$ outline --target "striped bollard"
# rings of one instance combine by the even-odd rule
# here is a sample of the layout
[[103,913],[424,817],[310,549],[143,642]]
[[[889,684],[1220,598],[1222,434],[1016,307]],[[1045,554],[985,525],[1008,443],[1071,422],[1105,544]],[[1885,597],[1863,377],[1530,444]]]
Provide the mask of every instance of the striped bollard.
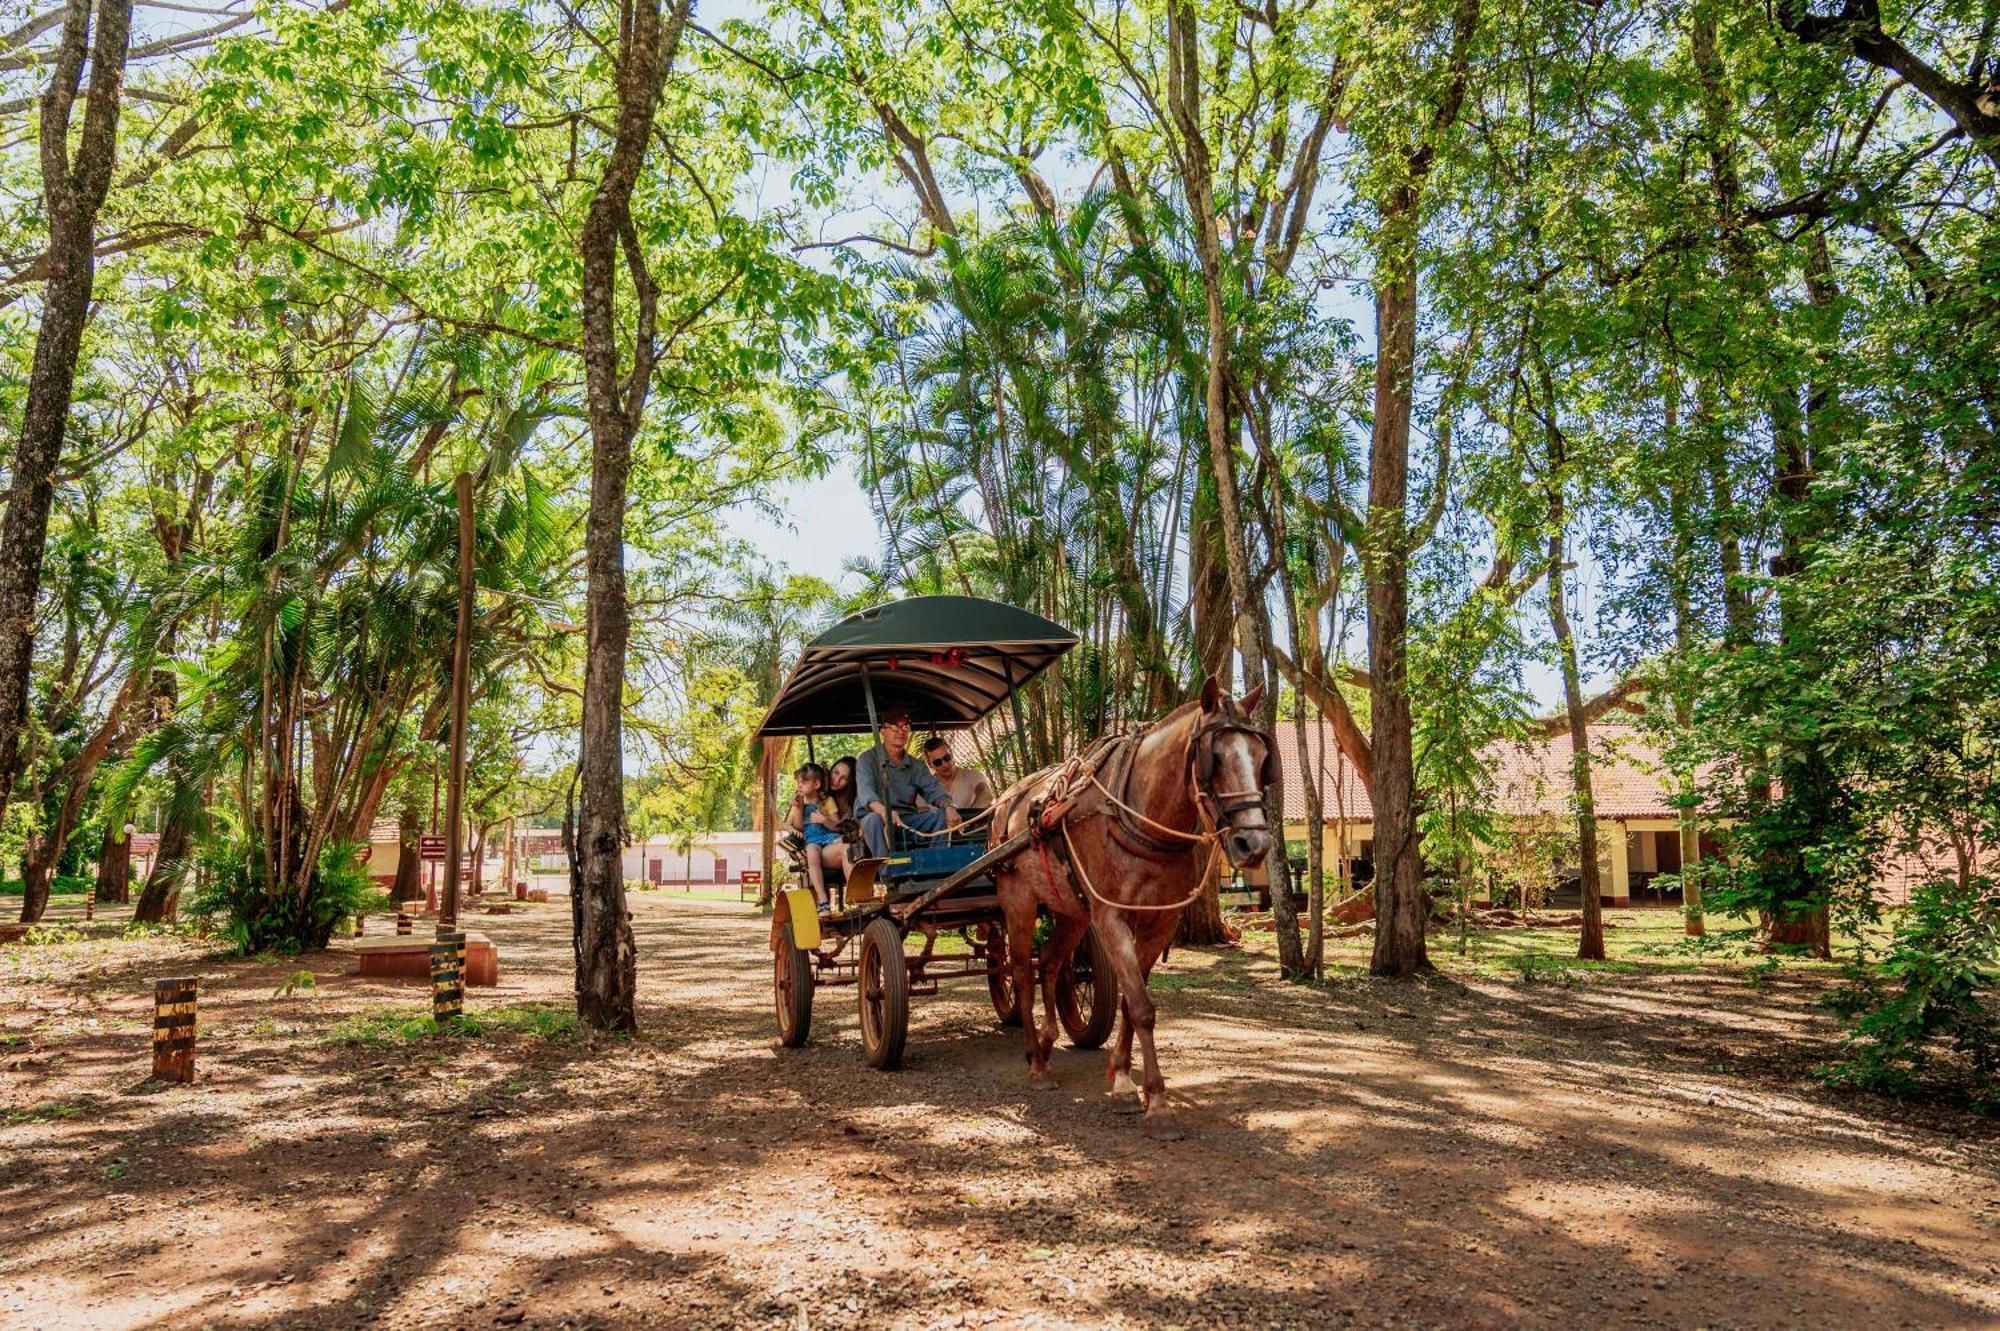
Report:
[[84,918],[86,922],[94,922],[94,909],[96,902],[96,891],[94,883],[88,890],[86,896]]
[[401,936],[408,936],[412,934],[412,918],[408,911],[407,906],[399,907],[396,928],[396,935]]
[[462,1016],[465,934],[455,931],[440,931],[429,950],[431,976],[433,987],[433,1020],[440,1025]]
[[187,1083],[193,1081],[197,1021],[198,977],[191,976],[157,980],[155,988],[156,1011],[153,1038],[153,1077],[158,1080]]

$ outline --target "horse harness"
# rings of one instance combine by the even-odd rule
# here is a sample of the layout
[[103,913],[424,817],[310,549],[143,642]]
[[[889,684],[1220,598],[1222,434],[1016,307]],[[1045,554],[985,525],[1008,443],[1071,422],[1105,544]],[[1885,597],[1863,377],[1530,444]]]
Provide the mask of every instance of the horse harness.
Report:
[[[1029,804],[1028,830],[1051,880],[1050,855],[1062,861],[1066,877],[1086,913],[1090,907],[1085,880],[1072,853],[1067,823],[1073,817],[1111,816],[1107,834],[1127,854],[1158,861],[1186,855],[1205,842],[1217,848],[1232,816],[1261,804],[1263,790],[1278,781],[1274,738],[1239,712],[1221,709],[1205,715],[1189,738],[1182,773],[1192,786],[1198,821],[1195,831],[1186,832],[1151,821],[1133,807],[1129,799],[1133,765],[1141,742],[1155,729],[1157,723],[1101,736],[1082,751],[1053,770]],[[1242,733],[1263,741],[1266,750],[1256,789],[1215,792],[1215,737],[1230,732]],[[1185,901],[1163,908],[1140,907],[1107,901],[1106,905],[1123,909],[1178,909]],[[1094,789],[1100,797],[1094,807],[1080,807]]]

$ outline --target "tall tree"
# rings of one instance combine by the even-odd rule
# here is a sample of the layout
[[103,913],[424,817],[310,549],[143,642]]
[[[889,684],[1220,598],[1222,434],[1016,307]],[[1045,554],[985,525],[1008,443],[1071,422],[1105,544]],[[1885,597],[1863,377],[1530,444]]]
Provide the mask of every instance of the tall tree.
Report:
[[[664,9],[659,0],[621,0],[614,72],[616,107],[613,138],[578,240],[582,263],[580,300],[587,411],[593,450],[586,536],[587,651],[578,773],[578,821],[571,868],[578,1015],[602,1029],[636,1030],[636,953],[622,871],[626,821],[622,745],[629,619],[624,561],[625,521],[633,441],[641,426],[657,360],[659,293],[632,214],[634,193],[652,140],[661,94],[692,10],[692,0]],[[628,334],[621,338],[617,279],[621,257],[631,285],[632,319]],[[619,349],[629,339],[629,361]]]
[[[48,86],[40,100],[39,140],[44,206],[48,219],[47,282],[4,520],[0,520],[0,817],[4,814],[18,771],[21,728],[25,721],[35,639],[35,620],[56,470],[62,454],[81,347],[95,280],[96,221],[112,179],[125,67],[130,44],[132,0],[67,1]],[[80,132],[73,120],[87,62],[89,74]]]
[[[1372,249],[1376,344],[1363,567],[1367,587],[1371,725],[1370,752],[1374,821],[1374,884],[1377,924],[1370,969],[1377,975],[1404,976],[1429,968],[1425,934],[1428,906],[1416,819],[1417,795],[1408,668],[1409,560],[1423,525],[1412,523],[1407,512],[1412,407],[1416,390],[1420,252],[1426,186],[1459,119],[1473,71],[1473,47],[1480,21],[1479,0],[1457,0],[1445,11],[1425,6],[1422,21],[1433,25],[1443,54],[1440,69],[1424,71],[1434,92],[1416,107],[1381,112],[1362,136],[1372,157],[1376,179]],[[1379,80],[1393,78],[1401,60],[1378,48]]]

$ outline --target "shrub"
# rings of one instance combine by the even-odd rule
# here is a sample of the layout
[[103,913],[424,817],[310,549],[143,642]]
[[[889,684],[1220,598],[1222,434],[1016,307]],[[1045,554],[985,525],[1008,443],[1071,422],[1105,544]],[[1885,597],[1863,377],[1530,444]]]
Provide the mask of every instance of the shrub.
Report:
[[264,881],[265,862],[260,847],[247,839],[214,844],[204,855],[204,879],[190,906],[192,915],[214,921],[240,954],[271,952],[284,955],[325,948],[337,924],[363,909],[381,909],[383,897],[361,865],[362,846],[344,842],[324,847],[302,895],[291,889],[274,889]]
[[2000,892],[1991,880],[1980,880],[1969,890],[1944,881],[1918,887],[1879,970],[1858,975],[1854,986],[1833,1001],[1851,1021],[1841,1060],[1818,1070],[1827,1082],[1907,1096],[1919,1087],[1940,1041],[1946,1042],[1960,1061],[1975,1103],[1989,1108],[2000,1103],[2000,1016],[1995,1013],[1996,991],[2000,991]]

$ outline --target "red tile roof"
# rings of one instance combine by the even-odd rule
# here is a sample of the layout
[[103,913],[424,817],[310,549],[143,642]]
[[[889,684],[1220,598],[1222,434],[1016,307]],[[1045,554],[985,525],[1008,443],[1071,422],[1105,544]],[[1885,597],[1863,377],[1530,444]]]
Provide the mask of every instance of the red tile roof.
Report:
[[[1593,793],[1600,818],[1674,818],[1673,779],[1652,737],[1634,726],[1604,721],[1590,727]],[[1495,805],[1501,812],[1515,814],[1569,812],[1572,747],[1567,732],[1545,740],[1496,743],[1487,753],[1495,765]],[[1354,771],[1332,741],[1330,726],[1307,724],[1307,770],[1318,776],[1325,819],[1341,816],[1336,801],[1336,781],[1348,820],[1371,821],[1373,808]],[[1284,811],[1288,822],[1305,819],[1305,791],[1300,781],[1298,724],[1281,722],[1275,735],[1284,782]]]

